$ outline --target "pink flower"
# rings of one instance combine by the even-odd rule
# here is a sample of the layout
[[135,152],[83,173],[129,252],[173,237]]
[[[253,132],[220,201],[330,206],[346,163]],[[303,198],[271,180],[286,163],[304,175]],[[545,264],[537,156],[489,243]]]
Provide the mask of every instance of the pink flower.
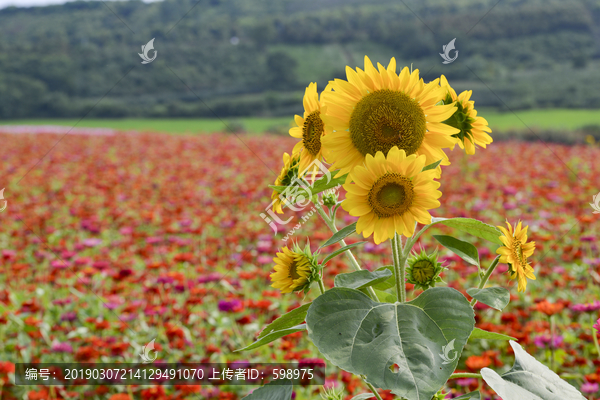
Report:
[[588,394],[592,394],[596,393],[599,389],[599,384],[597,383],[593,383],[585,381],[581,386],[581,391],[584,393]]
[[594,329],[598,332],[600,332],[600,320],[599,318],[593,326]]

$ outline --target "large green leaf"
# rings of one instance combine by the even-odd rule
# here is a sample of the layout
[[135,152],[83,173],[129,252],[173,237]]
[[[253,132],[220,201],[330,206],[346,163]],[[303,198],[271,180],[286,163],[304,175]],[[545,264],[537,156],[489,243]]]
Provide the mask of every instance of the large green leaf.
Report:
[[441,223],[447,226],[452,227],[497,244],[499,245],[503,245],[499,238],[502,234],[497,228],[493,226],[474,219],[466,218],[432,218],[432,222],[429,226]]
[[[445,383],[455,369],[461,352],[474,326],[474,312],[464,296],[453,288],[439,287],[429,289],[408,303],[377,303],[358,290],[343,288],[333,288],[314,300],[308,311],[306,319],[309,337],[323,355],[335,365],[356,375],[365,375],[368,381],[377,387],[391,390],[396,394],[411,400],[429,400]],[[392,370],[395,363],[398,370]]]
[[367,242],[364,241],[360,241],[362,242],[357,242],[346,246],[328,255],[322,262],[323,265],[336,256],[342,253],[355,247],[363,244]]
[[479,391],[475,391],[467,394],[463,395],[459,397],[454,398],[453,400],[480,400],[481,398],[480,393]]
[[250,394],[242,398],[242,400],[290,400],[292,396],[293,392],[293,386],[290,380],[284,382],[287,384],[282,384],[282,382],[272,382],[255,390]]
[[433,235],[434,238],[441,244],[459,256],[464,260],[471,264],[479,266],[479,257],[478,253],[477,248],[470,243],[455,238],[451,236],[443,235]]
[[380,302],[389,303],[393,303],[397,302],[397,294],[391,289],[383,290],[373,289],[377,297]]
[[506,335],[494,332],[487,331],[476,327],[470,335],[469,339],[476,339],[499,340],[517,340],[516,338]]
[[306,324],[302,324],[293,327],[280,330],[274,331],[264,336],[245,348],[235,350],[235,352],[245,351],[254,349],[262,346],[280,338],[287,335],[297,332],[306,330]]
[[504,288],[500,287],[492,287],[488,288],[481,289],[475,288],[471,288],[467,289],[467,293],[478,301],[487,305],[497,310],[501,311],[507,306],[510,301],[510,294],[508,290]]
[[344,239],[348,236],[356,232],[356,222],[355,222],[343,228],[337,232],[329,239],[322,245],[319,247],[322,248],[331,245],[340,241]]
[[491,388],[504,400],[585,400],[585,398],[581,393],[568,383],[560,378],[559,376],[526,352],[520,345],[513,341],[509,341],[510,344],[514,351],[515,357],[515,362],[511,370],[501,376],[489,368],[485,368],[481,370],[482,377]]
[[367,270],[362,270],[349,273],[344,273],[336,275],[334,279],[334,287],[342,287],[356,289],[360,289],[386,281],[389,277],[393,275],[391,271],[387,269],[383,269],[381,270],[377,270],[372,272]]
[[373,285],[373,288],[380,290],[384,290],[389,289],[396,286],[395,277],[395,272],[394,267],[393,265],[389,265],[387,266],[381,267],[376,270],[377,271],[388,270],[391,272],[391,275],[386,281]]
[[274,321],[267,325],[259,334],[258,339],[260,339],[273,332],[293,327],[297,325],[302,324],[305,320],[308,309],[311,303],[307,303],[281,316]]

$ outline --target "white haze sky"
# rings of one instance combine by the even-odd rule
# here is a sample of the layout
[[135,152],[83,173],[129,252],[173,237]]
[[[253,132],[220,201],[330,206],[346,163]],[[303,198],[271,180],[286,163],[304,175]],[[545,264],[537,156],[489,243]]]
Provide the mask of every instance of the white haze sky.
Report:
[[[0,0],[0,9],[11,6],[22,7],[42,6],[54,4],[63,4],[67,2],[66,0]],[[151,0],[149,1],[155,1]],[[147,1],[149,0],[144,0]]]

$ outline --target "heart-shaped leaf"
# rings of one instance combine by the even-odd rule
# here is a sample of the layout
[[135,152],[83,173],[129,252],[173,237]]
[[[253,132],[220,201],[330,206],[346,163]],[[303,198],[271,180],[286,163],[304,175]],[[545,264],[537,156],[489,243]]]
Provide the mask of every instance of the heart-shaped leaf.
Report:
[[508,290],[504,288],[500,287],[492,287],[488,288],[481,289],[475,288],[471,288],[467,289],[467,293],[478,301],[487,305],[497,310],[501,311],[507,306],[510,301],[510,294]]
[[349,372],[366,376],[368,382],[379,388],[392,390],[392,392],[409,400],[429,400],[445,383],[455,369],[461,352],[474,326],[474,312],[464,296],[453,288],[439,287],[429,289],[408,303],[377,303],[358,290],[343,288],[333,288],[314,300],[308,311],[306,319],[309,337],[325,357],[335,365]]
[[455,238],[451,236],[443,235],[433,235],[434,238],[441,244],[459,256],[468,263],[479,266],[479,257],[478,253],[477,248],[470,243]]
[[470,335],[469,339],[476,339],[499,340],[517,340],[516,338],[506,335],[494,332],[487,331],[476,327]]
[[293,392],[293,386],[290,380],[287,380],[284,385],[282,382],[272,382],[255,390],[250,394],[242,398],[242,400],[290,400],[292,396]]
[[389,289],[396,286],[395,277],[394,267],[393,265],[389,265],[387,266],[381,267],[376,270],[377,271],[388,270],[391,272],[391,275],[386,281],[373,285],[373,288],[381,290],[384,290]]
[[360,289],[386,281],[389,277],[393,275],[391,271],[387,269],[383,269],[381,270],[377,270],[372,272],[367,270],[362,270],[349,273],[344,273],[336,275],[334,279],[334,283],[335,287],[342,287],[356,289]]
[[581,393],[568,383],[560,378],[559,376],[526,352],[520,345],[513,341],[509,341],[510,344],[514,351],[515,357],[515,362],[511,370],[500,376],[494,371],[488,368],[482,368],[481,373],[483,378],[490,387],[504,400],[585,400],[585,398]]
[[482,238],[498,245],[503,245],[499,238],[502,234],[497,228],[493,226],[474,219],[466,218],[432,218],[432,222],[429,226],[441,223],[447,226],[455,228],[477,237]]
[[355,222],[343,228],[337,232],[329,239],[322,245],[321,244],[320,248],[323,248],[338,242],[344,239],[348,236],[356,232],[356,222]]
[[308,303],[296,308],[289,312],[281,316],[274,321],[267,325],[259,334],[258,339],[260,339],[273,332],[293,327],[297,325],[302,324],[305,320],[308,309],[311,303]]
[[302,324],[293,327],[280,330],[274,331],[264,336],[245,348],[235,350],[235,352],[245,351],[254,349],[262,346],[280,338],[287,335],[297,332],[301,331],[306,330],[306,324]]

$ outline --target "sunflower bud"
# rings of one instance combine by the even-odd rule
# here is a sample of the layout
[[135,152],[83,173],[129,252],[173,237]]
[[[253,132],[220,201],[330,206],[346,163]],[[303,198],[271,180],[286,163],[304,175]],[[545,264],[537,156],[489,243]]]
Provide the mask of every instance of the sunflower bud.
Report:
[[421,289],[425,290],[431,287],[435,287],[435,283],[443,282],[439,275],[444,269],[437,259],[437,251],[430,255],[428,255],[423,249],[420,254],[413,254],[411,258],[408,260],[407,277],[407,282],[415,285],[415,289]]
[[274,272],[270,276],[273,283],[271,286],[278,289],[283,293],[299,292],[302,291],[306,294],[309,290],[312,282],[318,279],[319,267],[317,257],[311,253],[309,244],[306,245],[304,249],[302,249],[295,243],[293,249],[289,249],[285,245],[273,260],[275,263]]
[[323,400],[343,400],[344,396],[343,391],[338,392],[333,388],[327,388],[329,389],[324,389],[322,393],[320,395]]
[[323,200],[323,204],[328,207],[331,207],[336,205],[338,200],[338,193],[334,190],[329,190],[324,192],[322,199]]

